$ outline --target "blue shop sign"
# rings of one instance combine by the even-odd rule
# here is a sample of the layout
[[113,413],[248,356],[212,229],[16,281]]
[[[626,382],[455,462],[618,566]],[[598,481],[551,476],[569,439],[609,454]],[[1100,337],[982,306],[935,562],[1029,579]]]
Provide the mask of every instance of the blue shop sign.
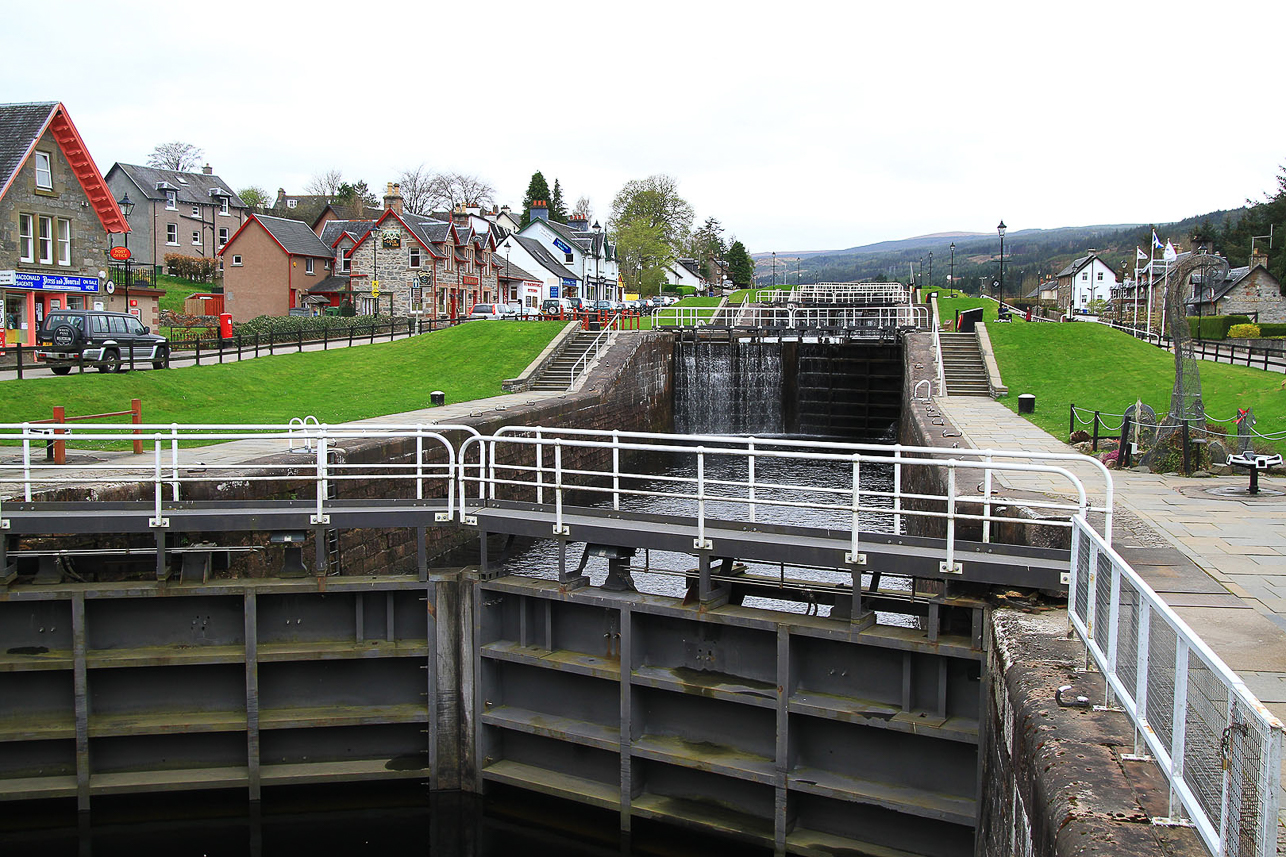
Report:
[[561,285],[570,287],[574,286],[576,282],[575,278],[561,278]]
[[100,281],[97,277],[73,275],[55,275],[18,272],[0,272],[0,285],[30,290],[91,293],[98,293],[100,289]]
[[564,253],[571,253],[572,251],[570,247],[559,238],[554,238],[553,241],[554,246]]
[[560,286],[550,286],[549,290],[551,299],[555,299],[560,297]]

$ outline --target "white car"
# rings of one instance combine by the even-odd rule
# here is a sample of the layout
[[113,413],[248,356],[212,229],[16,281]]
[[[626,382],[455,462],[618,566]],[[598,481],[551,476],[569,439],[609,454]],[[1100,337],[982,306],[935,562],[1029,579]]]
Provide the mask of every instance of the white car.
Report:
[[468,316],[469,319],[495,320],[514,317],[513,308],[505,305],[485,303],[478,303],[473,306]]

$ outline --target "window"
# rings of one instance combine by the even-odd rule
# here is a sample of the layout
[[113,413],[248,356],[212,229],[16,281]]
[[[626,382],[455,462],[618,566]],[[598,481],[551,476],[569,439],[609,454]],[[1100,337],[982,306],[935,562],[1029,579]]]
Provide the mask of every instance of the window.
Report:
[[177,224],[166,224],[166,243],[169,245],[178,245],[177,234]]
[[38,243],[39,251],[39,260],[41,264],[53,264],[54,259],[53,238],[53,218],[45,216],[38,217],[39,225]]
[[173,190],[165,190],[166,206],[167,210],[177,210],[177,192]]
[[34,223],[32,215],[23,214],[19,216],[19,259],[23,262],[34,262]]
[[111,332],[118,335],[123,335],[129,332],[129,327],[127,326],[125,318],[118,316],[109,316]]
[[128,333],[135,335],[141,335],[144,333],[142,324],[139,318],[131,315],[123,320]]
[[1088,274],[1087,272],[1083,272],[1081,277],[1083,282],[1088,280]]
[[298,201],[294,199],[288,199],[286,203],[288,209],[293,209],[297,207]]
[[234,254],[232,257],[232,266],[242,266],[242,256],[238,254]]
[[230,214],[229,201],[229,197],[220,197],[220,213],[224,215]]
[[219,245],[221,246],[227,243],[229,236],[229,231],[227,227],[220,227],[218,231],[218,236]]
[[90,316],[92,334],[106,334],[110,332],[109,316],[99,315]]
[[192,207],[192,216],[195,218],[200,218],[201,216],[200,210],[199,206],[194,204]]
[[572,263],[574,260],[573,255],[570,251],[565,254],[565,263]]
[[71,241],[71,223],[69,219],[59,218],[57,222],[58,264],[64,266],[69,266],[72,264]]
[[1097,278],[1098,282],[1103,280],[1103,271],[1102,273],[1101,271],[1097,273]]
[[343,255],[343,251],[341,251],[342,258],[341,263],[341,270],[346,273],[351,272],[352,258],[347,255]]
[[421,268],[421,259],[420,248],[414,246],[409,249],[409,268]]
[[201,235],[199,231],[194,230],[191,234],[192,236],[192,245],[197,246],[201,246]]
[[51,157],[49,153],[41,152],[35,152],[35,166],[36,184],[37,188],[48,190],[53,190],[51,163]]
[[314,274],[314,259],[310,257],[305,260],[305,273],[310,275]]

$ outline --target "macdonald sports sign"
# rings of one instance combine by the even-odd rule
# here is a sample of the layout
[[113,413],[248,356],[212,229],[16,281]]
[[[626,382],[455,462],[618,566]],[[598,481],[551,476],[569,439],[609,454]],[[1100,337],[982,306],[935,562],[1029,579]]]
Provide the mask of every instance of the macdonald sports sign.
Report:
[[4,286],[35,291],[46,291],[96,293],[100,292],[100,280],[96,277],[72,275],[61,275],[39,274],[8,270],[0,272],[0,288]]

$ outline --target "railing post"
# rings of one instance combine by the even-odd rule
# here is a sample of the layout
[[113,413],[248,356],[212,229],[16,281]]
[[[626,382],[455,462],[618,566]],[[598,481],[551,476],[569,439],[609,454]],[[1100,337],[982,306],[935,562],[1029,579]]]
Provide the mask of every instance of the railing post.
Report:
[[[1170,753],[1170,762],[1171,782],[1182,780],[1184,775],[1184,758],[1186,739],[1186,720],[1188,677],[1188,655],[1189,649],[1187,641],[1182,635],[1176,634],[1175,675],[1172,715],[1172,730]],[[1183,818],[1183,806],[1172,786],[1169,791],[1171,818]]]
[[[1151,605],[1144,599],[1139,599],[1140,610],[1137,637],[1136,675],[1134,703],[1138,721],[1145,721],[1147,717],[1148,690],[1150,675],[1149,671],[1150,655],[1150,623]],[[1148,755],[1140,746],[1140,732],[1135,728],[1135,756],[1141,759]]]
[[416,469],[415,473],[416,489],[416,498],[421,500],[424,498],[423,481],[423,474],[424,438],[422,425],[416,425]]
[[[1117,657],[1119,638],[1120,589],[1121,584],[1120,570],[1115,562],[1109,557],[1111,568],[1109,614],[1108,620],[1107,675],[1116,675]],[[1105,697],[1104,708],[1111,708],[1113,695],[1112,686],[1110,681],[1105,681]]]
[[[860,550],[860,505],[861,501],[860,476],[860,453],[854,453],[852,457],[852,498],[851,521],[850,552],[846,561],[852,564],[862,564],[863,559]],[[861,586],[860,575],[855,573],[853,584],[854,598],[857,599],[857,593]]]
[[23,466],[24,500],[29,502],[32,498],[31,475],[30,423],[24,422],[22,425],[23,439]]
[[1092,441],[1092,451],[1097,452],[1098,448],[1100,421],[1100,412],[1096,410],[1094,413]]
[[1069,436],[1075,432],[1075,407],[1074,402],[1069,405]]
[[311,521],[312,524],[329,524],[329,517],[326,513],[324,504],[328,494],[329,484],[327,461],[327,448],[326,425],[318,428],[318,438],[316,464],[316,512]]
[[297,331],[297,353],[302,353],[303,337],[303,333],[302,329]]
[[201,358],[201,339],[199,334],[195,341],[195,365],[199,366]]
[[756,472],[755,447],[755,438],[752,436],[748,438],[748,501],[749,521],[752,523],[756,522],[756,484],[755,480]]
[[563,523],[563,503],[562,440],[557,438],[554,440],[555,492],[555,514],[554,535],[569,535],[568,530]]
[[945,573],[958,573],[954,559],[955,520],[956,504],[956,468],[958,462],[954,459],[950,459],[946,462],[947,468],[947,511],[946,534],[946,560],[940,566],[940,572]]
[[[59,465],[65,464],[65,457],[66,453],[65,440],[60,439],[65,429],[55,428],[54,433],[55,440],[53,445],[54,457],[54,464]],[[57,425],[65,424],[65,406],[54,406],[52,410],[53,416],[52,422]]]
[[[137,425],[141,424],[141,400],[137,398],[131,399],[131,416],[132,424]],[[134,429],[132,433],[136,436],[133,442],[133,450],[134,454],[143,454],[143,449],[140,429]]]
[[543,479],[543,445],[541,429],[538,426],[535,430],[536,474],[536,502],[543,505],[543,490],[544,486]]
[[613,478],[613,509],[619,512],[620,467],[619,430],[612,430],[612,456]]
[[176,501],[180,499],[179,462],[179,448],[178,423],[172,423],[170,428],[171,432],[171,474],[172,500]]
[[895,444],[893,451],[894,462],[893,469],[893,484],[894,534],[902,534],[901,496],[902,478],[902,467],[901,462],[902,452],[900,444]]
[[153,478],[154,496],[154,516],[150,523],[151,527],[164,527],[169,525],[162,516],[163,491],[162,472],[162,442],[163,436],[157,432],[154,436],[154,474]]
[[991,499],[993,474],[992,470],[993,456],[989,449],[983,457],[984,470],[983,491],[984,496],[983,503],[983,535],[982,540],[985,544],[990,542],[991,518]]
[[24,369],[23,362],[23,347],[22,343],[16,343],[16,374],[17,380],[23,380],[23,373]]
[[698,550],[711,550],[711,544],[705,539],[705,478],[704,474],[705,462],[705,446],[697,447],[697,537],[694,542],[694,548]]

